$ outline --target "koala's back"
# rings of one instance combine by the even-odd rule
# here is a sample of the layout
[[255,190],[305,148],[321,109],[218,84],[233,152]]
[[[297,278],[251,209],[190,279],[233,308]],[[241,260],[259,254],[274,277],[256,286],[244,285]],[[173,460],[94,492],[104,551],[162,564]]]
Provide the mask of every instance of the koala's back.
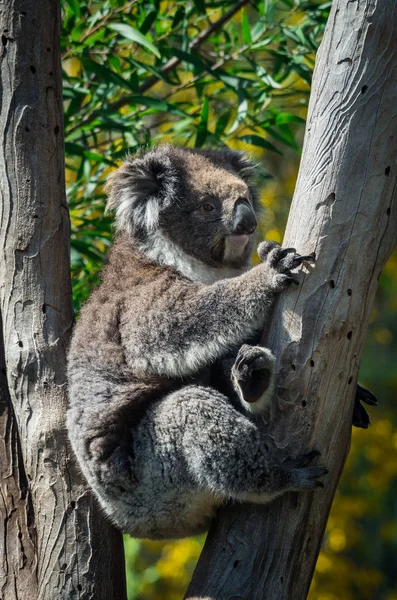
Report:
[[101,284],[93,292],[81,310],[80,318],[75,328],[69,355],[69,369],[75,370],[78,366],[89,369],[98,367],[103,372],[109,370],[109,377],[133,375],[127,368],[125,353],[120,335],[120,327],[125,311],[125,306],[127,299],[132,313],[138,321],[140,313],[144,313],[150,303],[150,296],[159,297],[164,287],[168,287],[172,278],[178,276],[169,269],[155,265],[143,259],[126,240],[120,239],[114,245],[110,253],[108,262],[103,271]]
[[108,263],[104,269],[101,284],[93,292],[83,307],[74,331],[68,356],[68,371],[71,406],[79,405],[82,410],[106,409],[110,402],[112,412],[116,413],[123,403],[123,389],[129,394],[138,388],[137,400],[142,389],[153,387],[155,396],[156,388],[164,388],[169,389],[176,386],[176,382],[164,381],[133,370],[126,360],[128,349],[123,342],[121,334],[122,325],[126,318],[126,306],[128,302],[128,327],[139,329],[140,318],[148,312],[153,298],[160,297],[163,289],[169,288],[171,280],[179,276],[167,268],[157,266],[145,260],[134,251],[133,245],[126,240],[120,239],[114,245],[110,253]]
[[[85,476],[116,525],[138,537],[151,536],[148,521],[148,505],[152,516],[153,537],[170,537],[169,511],[164,508],[171,502],[178,516],[172,526],[172,535],[182,535],[193,515],[199,524],[192,533],[200,533],[207,528],[216,504],[213,499],[209,502],[206,494],[193,493],[194,500],[173,487],[171,482],[165,481],[152,485],[151,478],[154,471],[161,472],[161,461],[168,459],[167,439],[159,439],[150,412],[157,402],[167,394],[182,387],[185,382],[181,379],[156,377],[132,370],[126,359],[128,348],[124,345],[121,333],[123,321],[128,320],[128,326],[139,331],[141,317],[147,314],[154,299],[161,302],[162,293],[181,277],[168,267],[161,267],[144,260],[127,240],[119,239],[111,251],[108,264],[104,270],[102,283],[91,295],[82,310],[72,338],[68,359],[68,372],[70,405],[68,413],[69,435]],[[148,464],[147,443],[156,448]],[[159,487],[168,492],[163,496],[153,493]],[[161,515],[167,513],[167,523],[163,525]],[[186,480],[187,474],[180,474],[181,480]],[[166,419],[172,419],[172,415],[167,415]]]

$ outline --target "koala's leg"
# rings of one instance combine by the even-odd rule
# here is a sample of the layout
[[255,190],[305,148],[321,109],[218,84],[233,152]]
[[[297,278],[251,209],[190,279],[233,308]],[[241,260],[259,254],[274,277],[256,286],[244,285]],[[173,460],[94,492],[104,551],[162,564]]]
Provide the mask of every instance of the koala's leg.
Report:
[[[199,490],[205,490],[221,498],[263,503],[288,490],[310,490],[322,485],[317,479],[328,472],[324,467],[311,465],[312,460],[318,455],[316,451],[294,459],[290,458],[283,462],[271,453],[266,445],[264,434],[258,425],[233,407],[228,399],[211,388],[196,386],[187,386],[163,399],[153,410],[150,424],[156,437],[159,432],[168,449],[173,448],[169,461],[162,461],[161,470],[170,469],[169,478],[174,477],[173,485],[186,490],[189,484]],[[175,474],[181,472],[180,467],[175,461],[181,461],[186,467],[186,482],[175,482]],[[152,444],[155,449],[161,440],[157,439]]]
[[260,503],[268,502],[278,495],[289,490],[310,490],[322,485],[317,479],[328,472],[324,467],[311,465],[318,452],[282,461],[278,454],[270,451],[266,444],[264,433],[254,421],[234,408],[227,397],[209,387],[191,385],[171,393],[151,404],[141,419],[132,426],[127,423],[124,434],[104,449],[103,440],[109,418],[98,427],[101,422],[101,413],[97,412],[90,417],[80,413],[68,417],[70,425],[76,416],[76,431],[80,432],[73,446],[80,456],[88,449],[81,462],[86,476],[110,519],[123,531],[139,538],[160,539],[196,535],[207,530],[217,508],[224,502],[230,499]]

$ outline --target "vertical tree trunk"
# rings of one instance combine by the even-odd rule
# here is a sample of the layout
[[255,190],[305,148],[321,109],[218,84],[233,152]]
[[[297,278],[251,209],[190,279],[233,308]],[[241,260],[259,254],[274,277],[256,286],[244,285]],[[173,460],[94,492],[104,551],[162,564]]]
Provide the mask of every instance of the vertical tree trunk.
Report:
[[283,296],[278,303],[267,342],[280,360],[277,397],[272,408],[269,442],[279,449],[280,454],[297,454],[315,448],[322,451],[321,461],[330,469],[325,489],[308,494],[287,494],[266,508],[238,506],[223,510],[210,532],[186,598],[270,600],[303,600],[307,595],[333,497],[349,447],[354,392],[363,344],[379,275],[396,241],[397,225],[397,3],[393,0],[334,1],[324,39],[317,56],[301,167],[284,241],[284,247],[296,247],[303,255],[315,251],[318,263],[300,287]]
[[121,536],[104,520],[75,465],[67,440],[65,425],[66,396],[65,355],[73,319],[69,267],[69,220],[64,189],[63,122],[59,37],[60,15],[59,3],[52,0],[9,0],[0,5],[1,56],[0,69],[0,183],[1,205],[0,240],[0,309],[1,315],[0,364],[0,452],[0,557],[0,595],[3,600],[68,599],[122,600],[125,596],[124,565]]

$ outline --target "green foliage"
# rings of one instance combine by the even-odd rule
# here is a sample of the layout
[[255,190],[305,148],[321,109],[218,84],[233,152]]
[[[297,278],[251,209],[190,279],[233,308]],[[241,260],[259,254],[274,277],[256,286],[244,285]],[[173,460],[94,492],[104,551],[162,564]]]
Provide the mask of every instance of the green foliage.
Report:
[[72,219],[72,261],[75,306],[77,310],[95,281],[110,239],[109,221],[104,216],[103,184],[109,171],[128,152],[135,152],[139,147],[164,141],[195,147],[206,145],[229,146],[253,151],[259,158],[264,150],[282,154],[291,148],[297,152],[299,145],[294,137],[302,131],[301,123],[307,103],[314,56],[326,19],[330,3],[258,0],[247,2],[243,9],[236,11],[237,3],[230,0],[161,2],[157,0],[122,1],[118,0],[65,0],[62,39],[64,74],[66,163],[68,190]]
[[[155,0],[63,0],[62,52],[63,56],[67,184],[72,223],[72,267],[74,303],[77,311],[97,281],[112,235],[110,217],[104,213],[105,203],[104,181],[127,152],[135,152],[138,147],[167,141],[192,147],[207,145],[228,146],[249,151],[266,167],[262,200],[265,210],[261,226],[268,239],[281,240],[296,179],[314,59],[331,3],[299,0],[252,0],[217,27],[217,21],[238,4],[230,0],[177,0],[170,2]],[[397,548],[396,505],[397,477],[397,412],[394,401],[397,390],[397,380],[391,349],[397,335],[396,321],[397,257],[392,258],[382,275],[361,369],[362,382],[375,391],[382,405],[370,411],[374,425],[367,431],[354,431],[352,449],[336,496],[310,594],[310,600],[397,600],[395,579]],[[167,544],[125,539],[129,600],[181,599],[201,549],[202,540],[190,539]]]

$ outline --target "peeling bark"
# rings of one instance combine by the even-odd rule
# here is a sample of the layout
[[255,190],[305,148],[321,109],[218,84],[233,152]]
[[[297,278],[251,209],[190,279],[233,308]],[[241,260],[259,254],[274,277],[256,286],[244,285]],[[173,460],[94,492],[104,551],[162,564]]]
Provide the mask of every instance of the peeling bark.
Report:
[[74,462],[69,446],[65,427],[66,395],[65,355],[73,320],[69,266],[69,218],[64,189],[63,118],[59,38],[60,4],[51,0],[10,0],[0,6],[0,26],[2,41],[0,48],[0,196],[1,200],[0,245],[2,256],[0,263],[0,306],[1,318],[0,355],[0,474],[0,595],[3,600],[66,599],[122,600],[125,596],[124,562],[121,537],[103,518]]
[[335,490],[349,449],[354,392],[365,335],[380,273],[396,242],[397,224],[397,6],[393,0],[334,1],[325,35],[317,56],[301,166],[283,245],[296,248],[303,254],[316,253],[317,263],[298,290],[293,290],[279,299],[267,342],[278,358],[279,368],[277,395],[271,410],[269,441],[279,449],[280,454],[297,454],[315,448],[322,451],[321,461],[330,469],[325,489],[308,494],[287,494],[267,507],[234,506],[223,509],[210,532],[187,594],[188,599],[302,600],[307,595]]

